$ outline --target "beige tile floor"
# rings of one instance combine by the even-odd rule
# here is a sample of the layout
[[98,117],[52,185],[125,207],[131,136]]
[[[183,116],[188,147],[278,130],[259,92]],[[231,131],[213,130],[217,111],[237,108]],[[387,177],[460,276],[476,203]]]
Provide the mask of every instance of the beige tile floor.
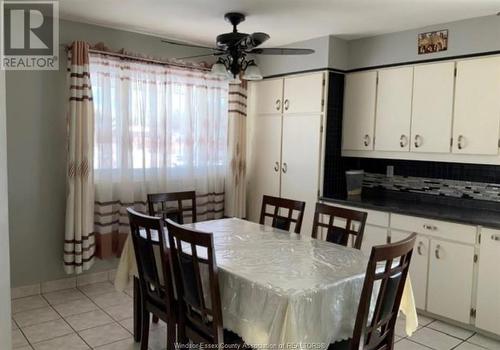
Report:
[[[122,293],[116,291],[110,282],[101,282],[80,287],[47,293],[37,296],[15,299],[12,302],[13,319],[12,326],[13,347],[17,350],[76,350],[83,349],[110,350],[139,350],[139,344],[134,343],[132,335],[132,293],[130,289]],[[396,329],[396,339],[395,350],[448,350],[452,349],[463,350],[500,350],[500,342],[461,328],[439,321],[419,316],[420,327],[412,337],[406,337],[404,330],[404,322],[398,322]],[[149,345],[150,350],[163,350],[166,346],[166,331],[165,324],[161,322],[151,326]]]

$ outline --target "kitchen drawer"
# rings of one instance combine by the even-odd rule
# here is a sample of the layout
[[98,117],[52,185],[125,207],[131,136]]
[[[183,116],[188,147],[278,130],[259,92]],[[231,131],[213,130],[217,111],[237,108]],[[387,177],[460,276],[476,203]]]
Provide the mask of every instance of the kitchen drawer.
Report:
[[412,232],[415,232],[432,236],[468,244],[476,244],[476,236],[477,230],[476,226],[472,226],[430,219],[396,214],[392,214],[391,219],[391,228]]
[[354,207],[333,203],[323,202],[326,204],[339,207],[365,212],[368,214],[367,219],[367,224],[380,226],[387,227],[389,226],[389,213],[385,212],[383,212],[367,209],[362,208]]

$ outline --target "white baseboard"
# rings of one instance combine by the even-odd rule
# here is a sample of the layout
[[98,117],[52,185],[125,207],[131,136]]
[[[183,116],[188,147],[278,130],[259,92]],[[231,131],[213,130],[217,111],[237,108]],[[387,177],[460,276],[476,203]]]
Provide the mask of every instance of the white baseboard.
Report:
[[75,288],[78,286],[83,286],[89,284],[109,281],[113,283],[116,273],[116,269],[115,269],[92,273],[88,273],[66,278],[29,285],[11,288],[11,299],[16,299],[26,297],[67,289]]
[[41,293],[41,284],[32,284],[34,285],[29,285],[13,288],[11,288],[11,299],[16,299],[30,296],[37,295]]
[[71,277],[67,278],[50,281],[44,282],[41,283],[41,293],[48,293],[52,292],[66,289],[75,288],[76,286],[76,277]]

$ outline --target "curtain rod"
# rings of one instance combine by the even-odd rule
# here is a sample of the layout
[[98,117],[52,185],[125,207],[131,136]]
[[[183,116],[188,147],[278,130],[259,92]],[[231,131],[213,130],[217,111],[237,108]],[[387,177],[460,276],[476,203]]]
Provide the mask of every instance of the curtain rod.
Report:
[[[124,58],[137,61],[144,62],[152,63],[162,65],[174,66],[174,67],[194,69],[204,71],[210,71],[210,68],[206,68],[204,67],[191,65],[187,64],[175,63],[167,61],[158,60],[150,58],[139,57],[115,52],[95,49],[90,48],[89,51],[90,53],[94,53],[106,55],[114,57]],[[62,44],[62,46],[67,50],[69,50],[70,46]]]

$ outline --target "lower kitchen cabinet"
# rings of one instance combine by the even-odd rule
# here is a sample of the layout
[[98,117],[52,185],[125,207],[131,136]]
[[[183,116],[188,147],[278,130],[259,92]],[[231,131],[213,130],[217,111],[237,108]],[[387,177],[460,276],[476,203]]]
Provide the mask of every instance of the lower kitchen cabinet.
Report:
[[[418,234],[412,257],[409,274],[411,280],[415,301],[416,307],[422,310],[426,310],[427,290],[427,281],[429,262],[430,239],[426,237]],[[410,233],[396,230],[391,230],[391,242],[393,243],[404,239],[408,237]]]
[[476,319],[476,327],[496,334],[500,334],[500,304],[499,300],[500,296],[500,280],[499,276],[500,256],[500,231],[491,229],[481,228],[481,237],[479,261],[477,292]]
[[472,246],[435,239],[431,239],[428,282],[427,311],[439,315],[449,318],[453,320],[469,324],[472,298],[474,259],[474,246]]
[[[386,243],[389,231],[391,243],[405,239],[413,232],[418,233],[409,270],[416,306],[419,310],[426,311],[436,316],[456,321],[500,336],[500,278],[498,278],[500,263],[500,230],[490,229],[470,225],[406,215],[385,212],[336,204],[332,205],[368,212],[368,216],[361,249],[368,257],[373,246]],[[478,241],[478,231],[481,235]]]
[[381,227],[370,225],[365,225],[365,228],[362,243],[361,249],[365,255],[369,256],[371,252],[372,247],[375,245],[382,245],[387,243],[388,231],[387,227]]
[[[323,202],[327,204],[343,208],[365,212],[368,214],[363,236],[361,250],[367,257],[370,256],[371,248],[375,245],[381,245],[386,244],[388,240],[389,213],[362,208],[353,207],[342,205],[342,204]],[[334,226],[345,227],[345,222],[343,219],[335,218]],[[357,230],[358,223],[355,223],[353,228]],[[322,237],[327,236],[324,232]]]

